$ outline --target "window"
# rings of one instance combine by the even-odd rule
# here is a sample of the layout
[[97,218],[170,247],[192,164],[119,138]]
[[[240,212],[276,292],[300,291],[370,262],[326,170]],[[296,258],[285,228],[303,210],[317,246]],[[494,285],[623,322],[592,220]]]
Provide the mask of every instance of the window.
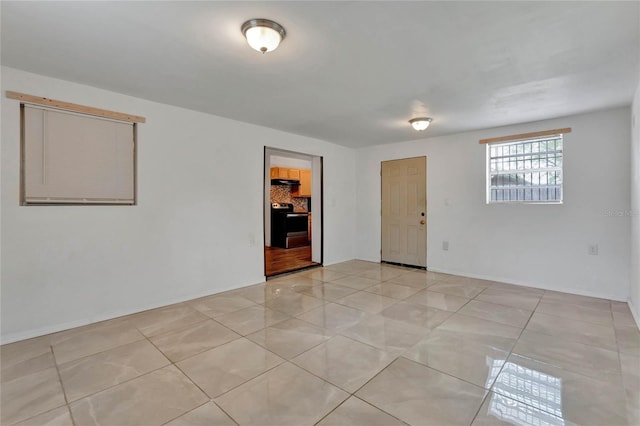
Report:
[[23,131],[22,146],[22,203],[26,205],[41,204],[135,204],[135,123],[27,105],[22,105]]
[[137,124],[147,121],[144,117],[6,90],[6,98],[20,101],[21,121],[21,160],[20,201],[22,205],[63,204],[109,204],[132,205],[136,204],[136,146]]
[[487,203],[511,203],[515,202],[536,203],[562,203],[563,197],[563,134],[554,135],[523,140],[487,144],[487,167],[488,171],[487,186]]

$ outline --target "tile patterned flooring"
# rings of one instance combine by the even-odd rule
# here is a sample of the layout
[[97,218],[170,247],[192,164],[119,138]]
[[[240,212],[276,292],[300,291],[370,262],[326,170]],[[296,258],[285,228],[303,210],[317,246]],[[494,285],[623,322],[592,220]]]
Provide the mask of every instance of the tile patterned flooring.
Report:
[[640,425],[640,333],[626,304],[469,278],[406,269],[356,260],[274,279],[266,283],[8,345],[1,346],[1,425],[10,425],[310,425],[595,425]]

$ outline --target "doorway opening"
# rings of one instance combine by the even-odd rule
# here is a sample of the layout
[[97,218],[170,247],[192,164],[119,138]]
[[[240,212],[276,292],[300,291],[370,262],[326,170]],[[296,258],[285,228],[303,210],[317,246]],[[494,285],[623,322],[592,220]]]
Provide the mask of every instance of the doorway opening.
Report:
[[273,148],[264,147],[264,273],[267,278],[312,267],[321,266],[323,261],[322,202],[323,177],[322,172],[323,157]]
[[396,264],[426,269],[427,239],[427,220],[426,175],[427,160],[425,156],[419,157],[381,162],[381,262]]

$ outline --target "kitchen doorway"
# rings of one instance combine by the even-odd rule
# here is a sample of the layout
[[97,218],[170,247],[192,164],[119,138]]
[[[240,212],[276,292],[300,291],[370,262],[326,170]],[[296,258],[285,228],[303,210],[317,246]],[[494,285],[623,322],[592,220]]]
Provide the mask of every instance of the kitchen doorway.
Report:
[[427,230],[426,201],[426,156],[405,159],[386,161],[381,162],[381,262],[404,265],[426,269],[426,234]]
[[267,278],[308,268],[322,265],[323,258],[322,229],[322,157],[273,148],[265,147],[264,157],[264,273]]

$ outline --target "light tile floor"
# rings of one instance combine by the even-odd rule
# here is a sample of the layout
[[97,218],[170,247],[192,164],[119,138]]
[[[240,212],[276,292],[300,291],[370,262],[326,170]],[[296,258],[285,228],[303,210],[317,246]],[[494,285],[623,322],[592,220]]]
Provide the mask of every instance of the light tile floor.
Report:
[[351,261],[283,277],[261,284],[1,347],[1,425],[10,425],[245,425],[501,425],[640,425],[640,333],[626,304],[617,302],[455,276],[406,269],[360,261]]

